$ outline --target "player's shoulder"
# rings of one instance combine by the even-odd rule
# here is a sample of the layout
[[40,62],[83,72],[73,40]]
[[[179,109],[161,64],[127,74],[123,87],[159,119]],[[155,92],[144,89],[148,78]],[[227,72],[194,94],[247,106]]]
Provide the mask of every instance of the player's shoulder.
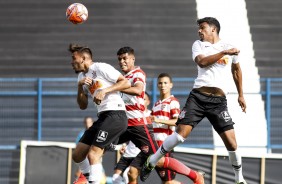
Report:
[[137,66],[136,67],[132,72],[133,73],[140,73],[144,75],[145,75],[145,72],[140,68],[142,67]]
[[179,102],[179,101],[175,96],[171,95],[170,97],[171,101],[175,101]]
[[219,44],[223,47],[227,49],[234,48],[238,48],[237,44],[235,43],[234,42],[234,41],[229,40],[225,39],[221,39],[218,43]]

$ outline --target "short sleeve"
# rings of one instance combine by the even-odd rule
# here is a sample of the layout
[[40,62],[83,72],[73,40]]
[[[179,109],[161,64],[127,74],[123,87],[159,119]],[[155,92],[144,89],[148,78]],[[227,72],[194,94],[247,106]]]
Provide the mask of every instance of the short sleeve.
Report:
[[201,42],[198,40],[194,42],[192,46],[192,58],[195,62],[195,59],[198,55],[203,54],[202,47],[201,46]]
[[170,105],[171,117],[176,118],[179,116],[180,110],[180,105],[178,101],[174,99],[174,100],[171,101]]

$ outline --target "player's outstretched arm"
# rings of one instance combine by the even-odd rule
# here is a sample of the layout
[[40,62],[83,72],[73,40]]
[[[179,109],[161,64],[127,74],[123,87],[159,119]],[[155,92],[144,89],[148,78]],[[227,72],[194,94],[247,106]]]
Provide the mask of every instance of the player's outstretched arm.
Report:
[[99,105],[100,103],[104,98],[106,94],[112,92],[117,91],[121,91],[130,87],[131,86],[129,81],[122,75],[120,75],[116,83],[111,86],[108,87],[97,91],[97,92],[93,100],[95,103]]
[[238,97],[238,102],[243,112],[246,112],[246,103],[244,99],[242,83],[242,71],[239,63],[235,63],[237,64],[232,64],[232,73],[233,77],[237,90],[239,96]]

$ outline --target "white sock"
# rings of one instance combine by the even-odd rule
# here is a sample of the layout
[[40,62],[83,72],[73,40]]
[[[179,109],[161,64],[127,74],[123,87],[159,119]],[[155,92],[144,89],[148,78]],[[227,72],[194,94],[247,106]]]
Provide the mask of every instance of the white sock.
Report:
[[86,159],[79,163],[76,163],[83,174],[91,172],[90,171],[90,164],[88,158],[84,158]]
[[130,165],[129,167],[127,167],[123,173],[122,177],[123,176],[124,183],[129,183],[128,173],[130,169]]
[[238,182],[243,182],[244,180],[244,178],[242,172],[242,159],[240,155],[237,150],[235,151],[228,151],[229,155],[229,159],[235,174],[235,181]]
[[151,156],[149,161],[152,166],[155,166],[160,159],[168,152],[169,152],[175,147],[179,144],[185,141],[185,138],[184,138],[180,135],[178,133],[174,132],[174,133],[167,137],[163,143],[159,148],[156,153]]
[[91,165],[90,168],[89,178],[89,182],[92,182],[92,184],[100,184],[101,179],[102,181],[103,173],[103,168],[101,163],[96,163],[98,164]]
[[112,183],[115,184],[122,184],[123,182],[122,183],[123,179],[119,174],[114,174],[112,178]]

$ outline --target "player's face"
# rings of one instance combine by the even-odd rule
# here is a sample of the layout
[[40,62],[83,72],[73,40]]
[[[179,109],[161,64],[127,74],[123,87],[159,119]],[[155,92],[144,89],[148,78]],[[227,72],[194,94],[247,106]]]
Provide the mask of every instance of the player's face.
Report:
[[126,53],[122,54],[118,56],[119,65],[121,69],[124,73],[127,73],[134,69],[135,67],[134,65],[135,59],[134,55]]
[[213,32],[216,31],[214,26],[210,26],[208,23],[204,22],[200,24],[198,29],[198,33],[201,41],[209,41],[209,39],[213,37]]
[[158,81],[158,88],[161,94],[170,94],[171,88],[172,90],[173,85],[169,78],[170,77],[161,77],[163,78],[159,78]]
[[72,55],[72,59],[71,64],[75,73],[83,72],[84,70],[83,64],[84,60],[82,56],[76,52],[75,51]]

